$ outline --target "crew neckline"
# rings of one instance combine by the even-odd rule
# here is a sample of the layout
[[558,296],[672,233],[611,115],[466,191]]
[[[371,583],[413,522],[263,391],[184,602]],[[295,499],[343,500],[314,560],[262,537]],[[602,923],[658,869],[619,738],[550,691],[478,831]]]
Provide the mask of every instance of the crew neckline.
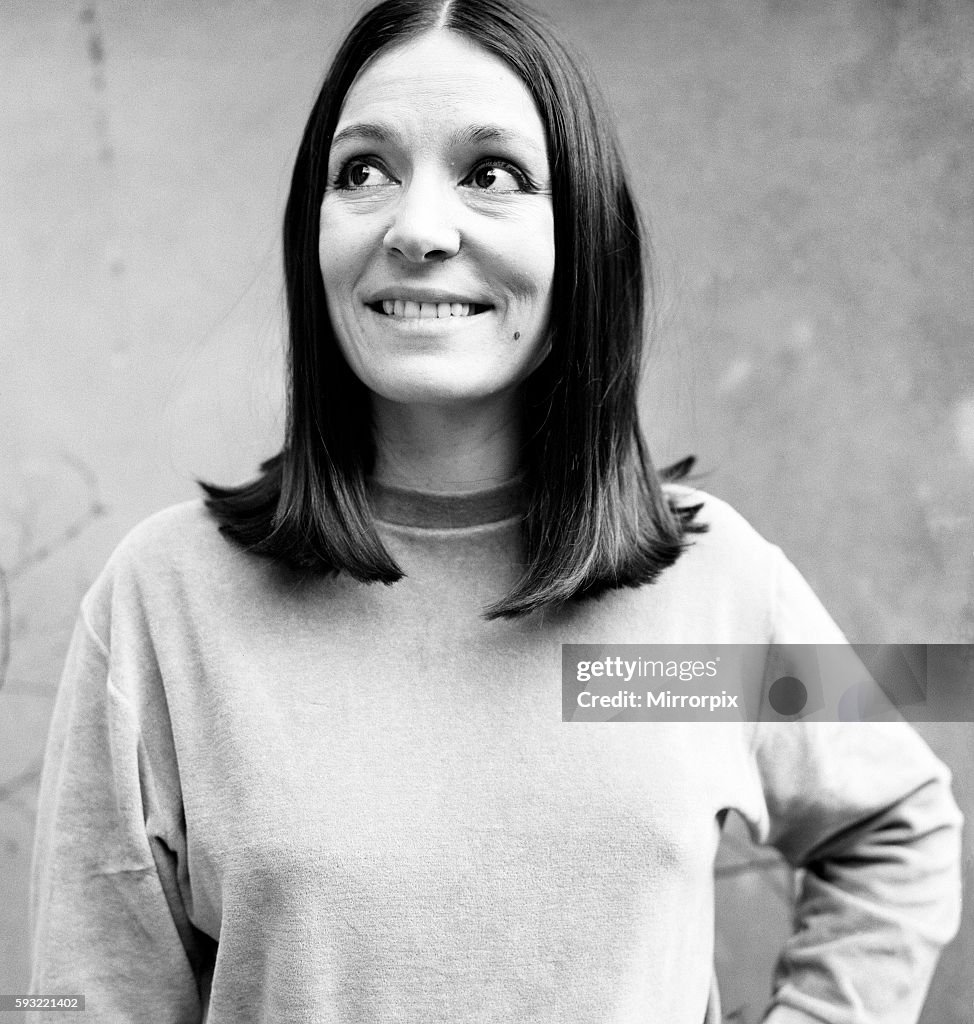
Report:
[[459,529],[501,522],[518,516],[523,513],[525,501],[523,478],[519,476],[499,485],[473,491],[455,492],[432,492],[396,487],[370,479],[369,486],[373,509],[377,520],[391,525],[437,529]]

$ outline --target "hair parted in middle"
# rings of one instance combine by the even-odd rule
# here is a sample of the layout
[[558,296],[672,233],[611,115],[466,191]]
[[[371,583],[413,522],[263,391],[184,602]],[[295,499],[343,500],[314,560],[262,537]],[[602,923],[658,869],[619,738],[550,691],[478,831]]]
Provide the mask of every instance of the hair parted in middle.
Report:
[[[361,582],[395,583],[403,574],[381,542],[372,513],[368,483],[374,460],[369,393],[344,360],[330,320],[319,262],[320,209],[327,184],[331,142],[346,95],[361,71],[382,52],[435,29],[452,31],[506,62],[532,95],[545,129],[550,164],[555,256],[547,357],[521,387],[523,436],[520,455],[527,497],[522,529],[524,572],[508,595],[485,612],[489,618],[517,616],[600,594],[610,589],[651,583],[680,556],[689,534],[706,528],[693,520],[699,508],[668,501],[649,456],[638,422],[638,387],[647,331],[645,294],[653,274],[612,124],[594,87],[556,32],[530,8],[509,0],[385,0],[363,14],[339,47],[308,119],[296,159],[284,219],[283,246],[289,328],[287,425],[284,446],[250,483],[230,488],[203,483],[208,505],[224,531],[252,551],[313,572],[346,572]],[[670,479],[685,475],[693,462],[688,458],[662,474]]]

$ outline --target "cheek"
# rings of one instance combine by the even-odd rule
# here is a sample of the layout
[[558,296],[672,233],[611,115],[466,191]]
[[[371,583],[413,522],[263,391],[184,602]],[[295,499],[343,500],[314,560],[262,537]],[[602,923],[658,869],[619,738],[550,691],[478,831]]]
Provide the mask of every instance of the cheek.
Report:
[[356,326],[355,308],[352,299],[354,287],[365,258],[364,244],[360,232],[356,232],[348,218],[327,210],[327,201],[321,212],[318,245],[318,259],[326,300],[326,306],[338,346],[351,370],[359,379],[368,384],[367,366],[363,362],[356,339],[361,335]]
[[334,232],[328,231],[324,224],[319,235],[318,256],[323,285],[330,304],[335,289],[341,285],[341,262],[334,256],[340,247],[336,245]]
[[357,273],[371,249],[371,240],[361,219],[334,209],[326,198],[320,212],[318,247],[319,265],[330,303],[334,290],[348,289],[354,281]]
[[503,266],[509,289],[516,299],[532,305],[535,316],[546,313],[553,279],[555,258],[553,222],[549,209],[543,214],[525,220],[496,239],[496,249],[499,265]]

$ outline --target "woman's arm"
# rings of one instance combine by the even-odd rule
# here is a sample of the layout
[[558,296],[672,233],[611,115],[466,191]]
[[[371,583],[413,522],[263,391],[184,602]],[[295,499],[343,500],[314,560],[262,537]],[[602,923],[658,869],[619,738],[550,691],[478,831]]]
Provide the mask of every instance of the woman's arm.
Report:
[[[52,719],[39,800],[31,887],[32,993],[85,995],[87,1021],[120,1024],[137,1021],[199,1024],[203,1015],[200,983],[207,954],[205,937],[191,926],[179,892],[180,842],[172,827],[172,816],[159,802],[166,766],[152,763],[134,707],[110,677],[108,651],[82,614],[74,632]],[[55,1018],[40,1012],[38,1021]]]
[[[955,935],[960,917],[960,813],[950,793],[950,773],[911,727],[902,722],[763,722],[756,727],[753,751],[762,786],[767,817],[757,832],[779,848],[793,866],[805,868],[796,910],[796,929],[780,958],[767,1024],[912,1024],[918,1019],[941,947]],[[842,637],[800,574],[782,556],[779,569],[775,640],[783,644],[837,642]]]
[[918,1019],[940,949],[957,932],[960,906],[960,816],[949,790],[949,774],[912,729],[903,723],[782,723],[766,728],[756,756],[764,784],[770,827],[769,838],[794,866],[805,868],[796,910],[796,929],[779,960],[769,1024],[807,1024],[819,1020],[835,1024],[912,1024]]

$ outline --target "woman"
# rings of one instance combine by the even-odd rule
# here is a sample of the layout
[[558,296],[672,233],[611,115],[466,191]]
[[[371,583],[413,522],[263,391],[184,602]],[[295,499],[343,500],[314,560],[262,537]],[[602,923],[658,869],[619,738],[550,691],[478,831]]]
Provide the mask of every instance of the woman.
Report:
[[454,1021],[693,1022],[720,1017],[712,977],[714,850],[729,809],[806,871],[796,934],[783,952],[768,1022],[915,1021],[939,948],[957,927],[959,819],[944,768],[906,726],[780,724],[569,726],[559,720],[561,643],[841,643],[838,630],[787,559],[717,499],[658,481],[641,440],[635,411],[643,322],[640,230],[612,137],[575,64],[545,25],[507,0],[389,0],[364,15],[339,50],[306,126],[283,227],[290,328],[290,401],[286,443],[256,481],[162,513],[132,532],[85,599],[54,716],[40,804],[34,877],[35,991],[84,991],[89,1019],[111,1021]]

